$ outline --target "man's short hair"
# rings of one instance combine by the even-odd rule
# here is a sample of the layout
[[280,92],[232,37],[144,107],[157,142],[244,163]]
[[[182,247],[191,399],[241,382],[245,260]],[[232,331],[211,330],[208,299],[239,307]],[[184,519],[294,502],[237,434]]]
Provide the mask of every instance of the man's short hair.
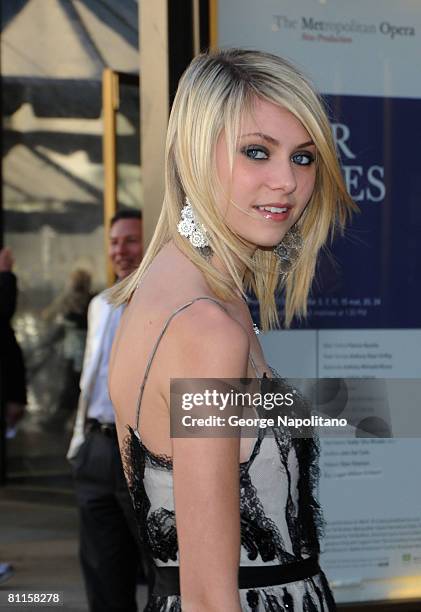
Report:
[[111,218],[110,223],[110,228],[118,221],[122,219],[133,219],[142,220],[142,214],[140,210],[130,209],[124,209],[120,210]]

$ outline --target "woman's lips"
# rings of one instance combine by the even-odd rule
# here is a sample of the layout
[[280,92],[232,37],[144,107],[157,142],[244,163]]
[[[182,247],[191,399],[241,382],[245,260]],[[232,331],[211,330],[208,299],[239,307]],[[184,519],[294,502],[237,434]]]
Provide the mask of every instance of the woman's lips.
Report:
[[280,222],[288,219],[291,207],[290,205],[266,205],[262,206],[254,206],[255,210],[266,219]]

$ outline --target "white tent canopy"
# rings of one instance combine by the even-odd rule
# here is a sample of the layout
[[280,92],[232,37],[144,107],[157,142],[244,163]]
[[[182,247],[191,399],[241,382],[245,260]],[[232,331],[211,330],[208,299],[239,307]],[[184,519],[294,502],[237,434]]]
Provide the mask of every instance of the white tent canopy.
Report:
[[[41,213],[52,227],[63,227],[62,214],[69,212],[68,225],[78,203],[84,216],[90,205],[97,208],[97,223],[102,223],[102,201],[103,193],[101,87],[102,71],[106,66],[120,72],[138,73],[139,66],[137,1],[131,0],[3,0],[2,29],[2,58],[4,129],[3,157],[4,203],[7,230],[11,232],[29,225],[18,220],[30,211],[33,219]],[[121,90],[121,104],[117,119],[119,155],[118,176],[118,197],[120,205],[138,206],[141,196],[139,186],[139,106],[138,93],[135,88]]]
[[4,77],[13,76],[70,79],[100,79],[103,68],[107,66],[115,70],[126,72],[137,72],[139,64],[138,50],[137,3],[133,0],[50,0],[29,0],[19,3],[14,0],[3,0],[6,23],[3,24],[1,45],[2,53],[2,73]]

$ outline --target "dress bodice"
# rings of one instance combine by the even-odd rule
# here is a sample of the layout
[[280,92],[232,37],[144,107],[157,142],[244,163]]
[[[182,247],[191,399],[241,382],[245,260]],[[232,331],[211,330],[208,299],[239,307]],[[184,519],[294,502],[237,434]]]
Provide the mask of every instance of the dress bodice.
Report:
[[[318,537],[322,526],[320,509],[315,497],[318,475],[318,441],[314,437],[294,437],[287,427],[260,428],[249,459],[240,464],[240,520],[241,542],[240,566],[258,567],[272,565],[287,565],[312,557],[317,558],[319,551]],[[143,444],[138,429],[129,426],[122,447],[123,464],[142,542],[157,567],[178,567],[179,563],[173,487],[173,467],[171,458],[153,453]],[[294,582],[287,586],[248,590],[242,596],[243,610],[295,610],[284,603],[297,601],[296,611],[334,610],[334,604],[324,574],[321,572],[314,577]],[[162,598],[153,595],[147,608],[149,612],[176,612],[181,609],[179,596]],[[287,383],[281,379],[273,379],[270,384],[281,385],[283,393]],[[256,607],[253,602],[262,602],[263,608]],[[138,418],[141,400],[141,396],[137,413]],[[146,369],[148,374],[152,360]],[[145,384],[143,380],[141,395]],[[274,606],[279,600],[279,607]]]

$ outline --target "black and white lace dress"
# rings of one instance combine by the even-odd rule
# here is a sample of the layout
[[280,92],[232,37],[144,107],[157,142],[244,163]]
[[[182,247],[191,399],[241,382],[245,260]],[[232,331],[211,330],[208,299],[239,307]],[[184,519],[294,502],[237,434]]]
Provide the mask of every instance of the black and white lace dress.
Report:
[[[260,429],[252,452],[248,460],[240,465],[240,500],[241,546],[239,585],[242,610],[257,612],[330,612],[336,609],[327,581],[317,562],[319,551],[318,539],[322,524],[320,509],[314,495],[318,477],[318,443],[313,437],[299,438],[292,437],[288,429],[275,427],[271,431]],[[145,612],[181,612],[181,602],[178,589],[178,548],[174,506],[172,462],[170,458],[153,454],[143,444],[137,429],[129,426],[122,448],[123,463],[143,545],[148,549],[156,567],[155,587]],[[192,303],[190,302],[173,313],[164,327],[149,361],[138,402],[137,423],[143,390],[156,349],[173,316]],[[273,579],[277,574],[281,577],[279,581]]]

